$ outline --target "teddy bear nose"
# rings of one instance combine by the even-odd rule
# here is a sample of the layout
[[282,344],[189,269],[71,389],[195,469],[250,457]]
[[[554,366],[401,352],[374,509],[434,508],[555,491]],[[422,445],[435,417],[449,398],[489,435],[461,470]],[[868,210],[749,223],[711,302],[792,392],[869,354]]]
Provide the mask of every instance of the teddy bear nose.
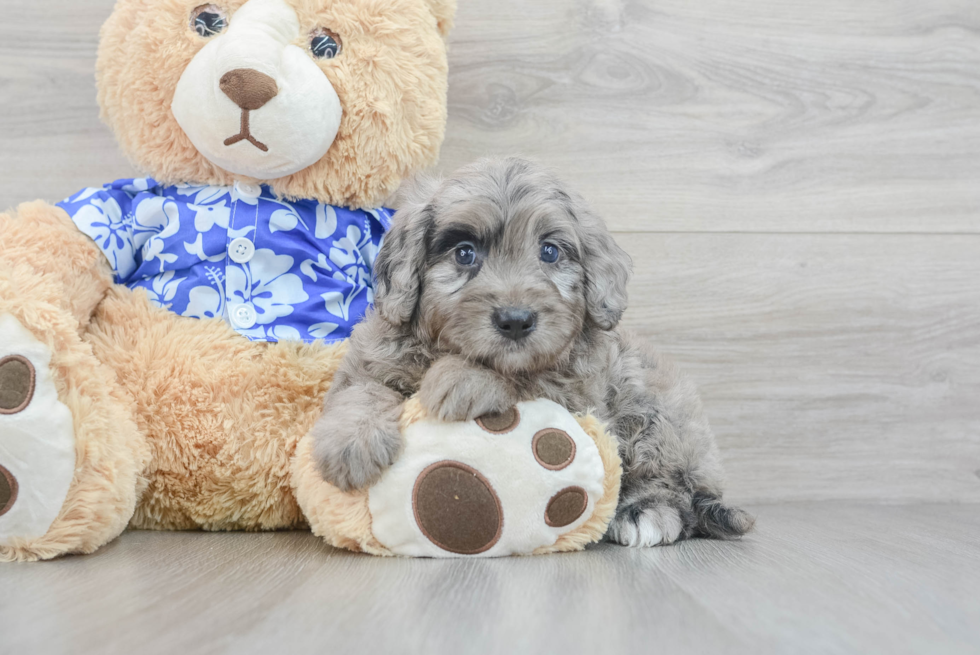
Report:
[[258,110],[278,94],[278,86],[273,78],[254,69],[236,69],[226,72],[219,81],[219,87],[222,91],[226,95],[243,110]]

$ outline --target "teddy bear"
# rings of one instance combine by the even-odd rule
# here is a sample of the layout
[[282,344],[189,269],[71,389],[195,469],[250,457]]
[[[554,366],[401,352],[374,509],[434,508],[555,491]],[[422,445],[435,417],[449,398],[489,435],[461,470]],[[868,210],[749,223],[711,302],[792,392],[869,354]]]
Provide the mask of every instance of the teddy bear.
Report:
[[406,177],[434,163],[446,128],[447,39],[456,0],[178,0],[156,3],[120,0],[101,31],[96,80],[103,119],[144,176],[87,188],[54,205],[32,201],[0,216],[0,561],[33,560],[94,551],[127,529],[279,530],[309,528],[333,545],[380,555],[485,556],[576,550],[601,537],[615,509],[621,471],[614,438],[591,416],[576,416],[543,399],[463,424],[441,424],[408,399],[401,416],[406,446],[396,465],[370,490],[345,494],[322,480],[312,459],[310,434],[353,326],[373,304],[371,268],[393,213],[382,204]]

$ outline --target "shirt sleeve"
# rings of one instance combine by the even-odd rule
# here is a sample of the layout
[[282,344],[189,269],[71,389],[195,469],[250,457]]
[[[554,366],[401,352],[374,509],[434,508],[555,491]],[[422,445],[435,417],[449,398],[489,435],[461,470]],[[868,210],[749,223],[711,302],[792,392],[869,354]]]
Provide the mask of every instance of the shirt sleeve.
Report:
[[141,252],[134,242],[134,198],[140,194],[154,191],[158,186],[152,178],[118,180],[102,187],[86,188],[56,205],[66,211],[79,230],[91,238],[103,252],[115,273],[116,282],[126,284],[141,263]]

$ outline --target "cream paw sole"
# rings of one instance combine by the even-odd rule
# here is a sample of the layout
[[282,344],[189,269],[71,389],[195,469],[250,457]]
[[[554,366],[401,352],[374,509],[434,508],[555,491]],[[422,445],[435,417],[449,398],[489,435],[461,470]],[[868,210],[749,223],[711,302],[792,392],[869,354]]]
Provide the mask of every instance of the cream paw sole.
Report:
[[35,539],[45,535],[58,515],[66,499],[73,478],[76,458],[74,429],[71,412],[58,398],[57,390],[49,368],[51,351],[10,315],[0,315],[0,546],[10,545],[13,541]]
[[566,410],[548,400],[522,403],[505,414],[463,423],[446,423],[425,419],[412,424],[404,432],[406,447],[396,463],[369,492],[369,509],[374,518],[373,535],[395,555],[431,557],[474,556],[490,557],[516,553],[528,554],[556,543],[559,537],[580,527],[592,514],[604,491],[604,465],[595,442]]

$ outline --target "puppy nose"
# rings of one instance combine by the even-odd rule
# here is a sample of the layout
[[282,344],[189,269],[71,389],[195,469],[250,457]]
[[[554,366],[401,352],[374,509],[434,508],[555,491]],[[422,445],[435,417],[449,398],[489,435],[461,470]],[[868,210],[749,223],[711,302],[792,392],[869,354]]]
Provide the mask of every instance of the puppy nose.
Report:
[[243,110],[258,110],[278,94],[278,88],[274,79],[254,69],[235,69],[224,74],[219,81],[219,89]]
[[499,308],[494,311],[493,320],[495,327],[502,336],[517,341],[525,338],[535,329],[537,314],[527,309],[510,307],[512,308]]

